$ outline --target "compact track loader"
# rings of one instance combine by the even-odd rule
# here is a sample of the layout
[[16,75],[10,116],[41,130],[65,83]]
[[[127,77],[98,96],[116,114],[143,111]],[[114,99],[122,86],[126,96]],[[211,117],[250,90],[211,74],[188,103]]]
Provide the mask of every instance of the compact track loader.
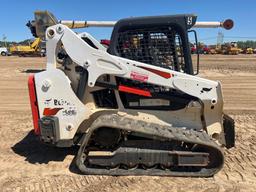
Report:
[[[47,66],[45,71],[30,76],[28,81],[35,134],[39,136],[42,142],[60,147],[80,146],[75,162],[80,171],[85,174],[124,175],[153,175],[206,177],[214,175],[222,168],[224,162],[223,147],[230,148],[234,146],[234,121],[227,115],[223,114],[223,96],[220,82],[213,81],[195,76],[198,70],[194,71],[191,57],[188,33],[192,27],[223,27],[229,30],[233,25],[232,19],[224,22],[196,22],[196,16],[191,14],[183,15],[137,17],[122,19],[117,22],[111,21],[102,22],[92,21],[59,21],[49,12],[37,11],[31,26],[31,30],[34,35],[46,39],[47,57]],[[108,49],[102,45],[88,33],[77,34],[71,29],[91,26],[114,27]]]

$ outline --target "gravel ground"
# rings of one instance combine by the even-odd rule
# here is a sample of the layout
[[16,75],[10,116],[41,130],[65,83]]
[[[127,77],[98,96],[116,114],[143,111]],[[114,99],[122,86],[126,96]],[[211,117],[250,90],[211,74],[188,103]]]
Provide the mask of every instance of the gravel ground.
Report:
[[211,55],[201,56],[200,72],[200,76],[215,80],[220,80],[222,83],[225,102],[225,111],[230,114],[235,119],[236,125],[236,147],[225,152],[226,158],[224,168],[212,178],[190,178],[168,177],[130,176],[115,177],[105,176],[85,176],[75,173],[70,165],[77,151],[77,147],[66,149],[54,148],[42,145],[37,140],[31,131],[33,127],[32,123],[27,86],[27,77],[30,72],[35,72],[44,68],[45,58],[36,58],[0,57],[0,135],[1,139],[0,146],[0,191],[49,191],[53,192],[58,191],[147,191],[208,191],[255,191],[256,183],[256,137],[254,136],[256,133],[256,57],[252,55],[247,56],[243,55],[233,56]]

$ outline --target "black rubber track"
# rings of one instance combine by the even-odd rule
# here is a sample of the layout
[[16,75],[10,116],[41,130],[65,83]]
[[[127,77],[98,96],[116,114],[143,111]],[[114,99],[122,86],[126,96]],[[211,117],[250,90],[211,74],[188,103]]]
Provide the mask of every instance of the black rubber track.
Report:
[[[160,125],[155,123],[150,123],[140,120],[129,118],[115,114],[100,115],[91,125],[88,129],[85,135],[83,136],[80,148],[76,157],[76,164],[79,169],[83,174],[96,175],[144,175],[173,176],[196,177],[208,177],[212,176],[220,170],[223,166],[224,160],[224,156],[221,148],[212,139],[207,133],[195,131],[184,128],[180,128]],[[182,171],[182,169],[178,171],[173,171],[170,169],[166,170],[158,169],[136,169],[126,170],[121,168],[115,169],[94,168],[86,167],[85,163],[86,161],[86,155],[84,152],[86,149],[89,140],[93,132],[100,127],[108,127],[126,130],[127,131],[131,131],[146,135],[150,138],[157,140],[174,141],[186,142],[187,143],[196,144],[210,152],[210,159],[214,159],[214,163],[210,166],[198,169],[195,171]]]

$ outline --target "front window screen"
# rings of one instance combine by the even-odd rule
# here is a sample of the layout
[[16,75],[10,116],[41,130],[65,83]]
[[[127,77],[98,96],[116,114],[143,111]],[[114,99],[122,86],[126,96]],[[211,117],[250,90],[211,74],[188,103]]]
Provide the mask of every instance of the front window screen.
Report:
[[166,28],[160,28],[140,29],[128,30],[119,33],[118,42],[116,49],[119,55],[119,56],[133,60],[169,69],[181,72],[184,72],[185,70],[184,58],[181,38],[179,34],[174,30],[170,27]]

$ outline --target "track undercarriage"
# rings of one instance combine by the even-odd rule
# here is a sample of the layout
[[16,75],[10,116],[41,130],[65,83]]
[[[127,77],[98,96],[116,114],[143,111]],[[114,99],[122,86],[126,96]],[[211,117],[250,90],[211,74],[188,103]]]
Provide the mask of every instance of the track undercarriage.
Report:
[[[76,158],[77,165],[82,172],[86,174],[127,175],[153,175],[186,176],[202,176],[206,177],[211,176],[220,170],[223,166],[224,158],[221,148],[205,133],[191,130],[178,128],[156,124],[148,123],[144,121],[122,117],[116,114],[106,115],[98,117],[90,127],[88,133],[83,137],[80,149]],[[118,130],[120,133],[119,137],[115,137],[117,142],[112,143],[108,146],[104,146],[93,141],[94,133],[98,130],[102,128],[106,130]]]

